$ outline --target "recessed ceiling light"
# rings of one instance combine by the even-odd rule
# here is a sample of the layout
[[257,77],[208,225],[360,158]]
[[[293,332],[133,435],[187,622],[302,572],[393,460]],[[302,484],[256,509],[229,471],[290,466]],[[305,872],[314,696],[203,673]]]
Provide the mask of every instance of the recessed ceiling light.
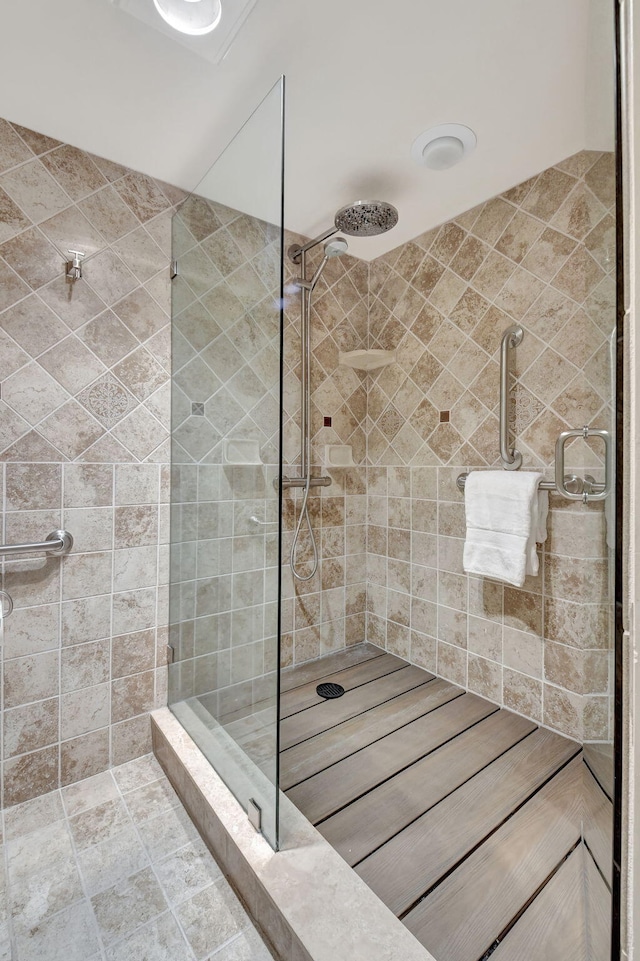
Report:
[[153,0],[156,9],[165,22],[178,31],[191,36],[200,36],[212,32],[219,24],[222,14],[221,0]]
[[417,137],[411,148],[411,157],[418,164],[437,170],[447,169],[457,164],[476,147],[477,141],[476,135],[469,127],[459,124],[443,124],[429,129]]
[[197,55],[213,63],[219,63],[224,59],[235,37],[258,0],[106,0],[123,14],[127,14]]

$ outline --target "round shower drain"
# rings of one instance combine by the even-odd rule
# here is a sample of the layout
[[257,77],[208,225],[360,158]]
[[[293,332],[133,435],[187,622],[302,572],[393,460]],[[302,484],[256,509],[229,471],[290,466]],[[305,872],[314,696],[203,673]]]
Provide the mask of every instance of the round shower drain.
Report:
[[345,693],[345,689],[341,685],[334,683],[320,683],[316,689],[316,693],[320,696],[326,699],[332,699],[340,697]]

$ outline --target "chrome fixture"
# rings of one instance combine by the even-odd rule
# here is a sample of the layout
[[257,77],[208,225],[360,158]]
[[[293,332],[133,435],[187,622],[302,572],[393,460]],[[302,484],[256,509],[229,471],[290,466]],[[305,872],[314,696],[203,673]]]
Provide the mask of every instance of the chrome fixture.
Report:
[[247,814],[249,821],[256,831],[261,832],[262,826],[262,809],[253,798],[249,798],[247,806]]
[[71,549],[73,545],[73,537],[68,531],[62,530],[56,530],[47,536],[44,542],[9,545],[0,545],[0,556],[11,556],[19,554],[34,553],[38,553],[43,552],[48,554],[59,555],[67,554]]
[[[311,441],[309,416],[310,406],[310,336],[309,323],[312,294],[329,260],[344,254],[348,251],[348,242],[342,237],[328,240],[340,231],[355,236],[374,236],[385,232],[396,225],[398,218],[397,210],[388,203],[376,201],[359,201],[338,211],[334,219],[334,226],[305,245],[292,245],[287,252],[293,262],[300,265],[300,276],[295,282],[301,292],[301,437],[300,476],[296,478],[282,477],[281,484],[283,489],[300,488],[304,490],[303,498],[290,553],[290,562],[292,573],[297,580],[308,581],[315,575],[318,565],[318,551],[308,511],[308,498],[311,487],[328,487],[333,482],[329,476],[311,477],[310,448]],[[296,568],[296,555],[301,528],[305,519],[311,540],[313,559],[310,573],[302,576]],[[306,253],[324,241],[324,255],[320,264],[311,278],[307,278]]]
[[155,8],[165,22],[178,32],[192,36],[201,36],[212,32],[219,25],[222,15],[222,7],[221,0],[153,0]]
[[66,275],[67,279],[73,282],[82,278],[82,261],[85,256],[84,252],[69,249],[69,253],[73,255],[72,259],[66,262]]
[[277,525],[278,521],[266,521],[259,519],[256,515],[252,515],[248,518],[250,522],[260,526],[269,527],[267,526]]
[[[326,265],[331,258],[343,254],[348,248],[346,241],[337,240],[325,244],[323,259],[310,280],[306,280],[306,249],[300,248],[299,261],[301,269],[301,276],[296,282],[301,291],[301,437],[300,478],[282,478],[282,488],[300,487],[305,489],[290,553],[290,563],[292,572],[295,578],[301,581],[308,581],[315,575],[318,565],[318,555],[317,546],[308,510],[309,491],[312,486],[329,486],[332,482],[330,477],[311,478],[310,448],[311,438],[309,417],[310,405],[310,338],[309,321],[312,295]],[[302,523],[305,519],[310,536],[313,554],[313,561],[310,573],[302,576],[296,569],[296,555]]]
[[[297,264],[301,264],[302,255],[324,241],[341,231],[351,236],[367,237],[380,235],[393,228],[398,222],[398,210],[387,202],[377,201],[357,201],[352,204],[344,207],[337,212],[334,219],[334,226],[304,245],[290,245],[288,252],[290,259]],[[340,252],[345,252],[346,248]]]
[[510,351],[520,345],[524,336],[524,332],[521,326],[517,325],[508,328],[504,333],[501,341],[500,364],[500,455],[503,467],[508,470],[518,470],[522,463],[522,456],[515,448],[510,447],[509,440],[509,369]]
[[384,233],[393,228],[398,222],[398,210],[389,203],[378,201],[358,201],[343,208],[336,213],[335,224],[337,229],[351,236],[361,236],[365,237],[374,236]]
[[[542,480],[539,484],[539,490],[555,491],[568,500],[580,500],[585,503],[607,499],[612,489],[613,465],[613,448],[609,431],[585,426],[580,429],[568,430],[560,433],[555,446],[555,481]],[[515,447],[510,447],[508,418],[509,410],[509,365],[510,351],[520,344],[524,336],[524,330],[520,325],[508,327],[502,336],[500,358],[500,456],[504,470],[518,470],[522,464],[522,456]],[[599,483],[588,474],[583,478],[573,474],[565,476],[565,447],[568,440],[577,437],[582,437],[586,440],[592,437],[601,438],[605,445],[605,483]],[[459,490],[464,491],[468,473],[459,474],[456,484]]]
[[[557,479],[558,475],[558,465],[556,461],[556,480],[552,481],[542,480],[538,486],[540,490],[555,491],[570,499],[581,500],[585,503],[592,500],[602,500],[609,492],[607,485],[596,482],[594,478],[588,474],[583,478],[573,474],[563,476],[564,490],[560,486]],[[456,483],[459,490],[463,492],[469,475],[466,471],[458,476]],[[582,435],[582,430],[576,433]]]
[[[297,477],[282,477],[282,485],[283,489],[302,488],[306,487],[307,483],[306,475]],[[330,476],[322,476],[318,477],[311,477],[309,487],[326,487],[331,486],[332,480]],[[274,488],[278,487],[277,478],[274,482]]]
[[[555,445],[555,476],[553,481],[541,480],[538,486],[540,490],[554,491],[566,499],[580,501],[585,504],[595,501],[605,500],[611,494],[613,470],[613,450],[609,431],[586,426],[582,428],[561,432]],[[594,437],[602,439],[605,445],[605,483],[599,483],[589,473],[582,478],[574,474],[565,474],[565,447],[568,440],[577,437],[589,438]],[[461,473],[456,482],[458,489],[464,492],[468,473]]]
[[[585,426],[583,428],[565,431],[561,432],[556,442],[555,453],[555,485],[559,493],[568,500],[581,500],[585,503],[603,500],[608,496],[611,490],[611,484],[613,461],[613,450],[609,431]],[[591,437],[601,438],[605,445],[605,483],[591,486],[593,488],[574,491],[570,490],[565,483],[564,470],[564,461],[565,447],[568,440],[575,437],[582,437],[586,440]]]
[[1,607],[0,621],[3,619],[8,617],[13,612],[14,604],[13,600],[10,594],[4,590],[0,590],[0,609]]

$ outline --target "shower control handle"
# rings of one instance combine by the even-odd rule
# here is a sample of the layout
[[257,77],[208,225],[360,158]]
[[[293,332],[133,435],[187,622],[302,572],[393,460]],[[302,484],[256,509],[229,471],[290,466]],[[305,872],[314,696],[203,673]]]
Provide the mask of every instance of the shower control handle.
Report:
[[[307,477],[297,477],[291,478],[286,476],[282,478],[282,489],[301,488],[305,488],[307,484]],[[322,476],[318,477],[312,477],[309,484],[310,487],[329,487],[332,483],[332,478],[328,476]],[[275,489],[277,490],[279,486],[279,480],[277,477],[273,483]]]

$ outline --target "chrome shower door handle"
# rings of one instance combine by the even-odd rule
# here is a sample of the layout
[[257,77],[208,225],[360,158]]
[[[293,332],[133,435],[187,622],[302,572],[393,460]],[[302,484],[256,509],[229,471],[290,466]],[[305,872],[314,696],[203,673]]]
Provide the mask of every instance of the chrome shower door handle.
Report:
[[511,448],[509,444],[509,365],[510,351],[518,346],[522,341],[524,334],[523,327],[516,325],[508,328],[504,333],[501,341],[500,364],[500,455],[503,467],[508,470],[518,470],[522,463],[522,456],[515,448]]
[[[611,490],[612,474],[612,455],[611,436],[609,431],[587,427],[561,432],[556,442],[555,453],[555,481],[558,492],[568,500],[581,500],[585,503],[604,500],[609,494]],[[605,481],[602,490],[597,492],[585,490],[579,493],[573,493],[567,489],[565,482],[565,447],[568,440],[575,437],[582,437],[586,439],[593,437],[601,438],[605,445]]]

